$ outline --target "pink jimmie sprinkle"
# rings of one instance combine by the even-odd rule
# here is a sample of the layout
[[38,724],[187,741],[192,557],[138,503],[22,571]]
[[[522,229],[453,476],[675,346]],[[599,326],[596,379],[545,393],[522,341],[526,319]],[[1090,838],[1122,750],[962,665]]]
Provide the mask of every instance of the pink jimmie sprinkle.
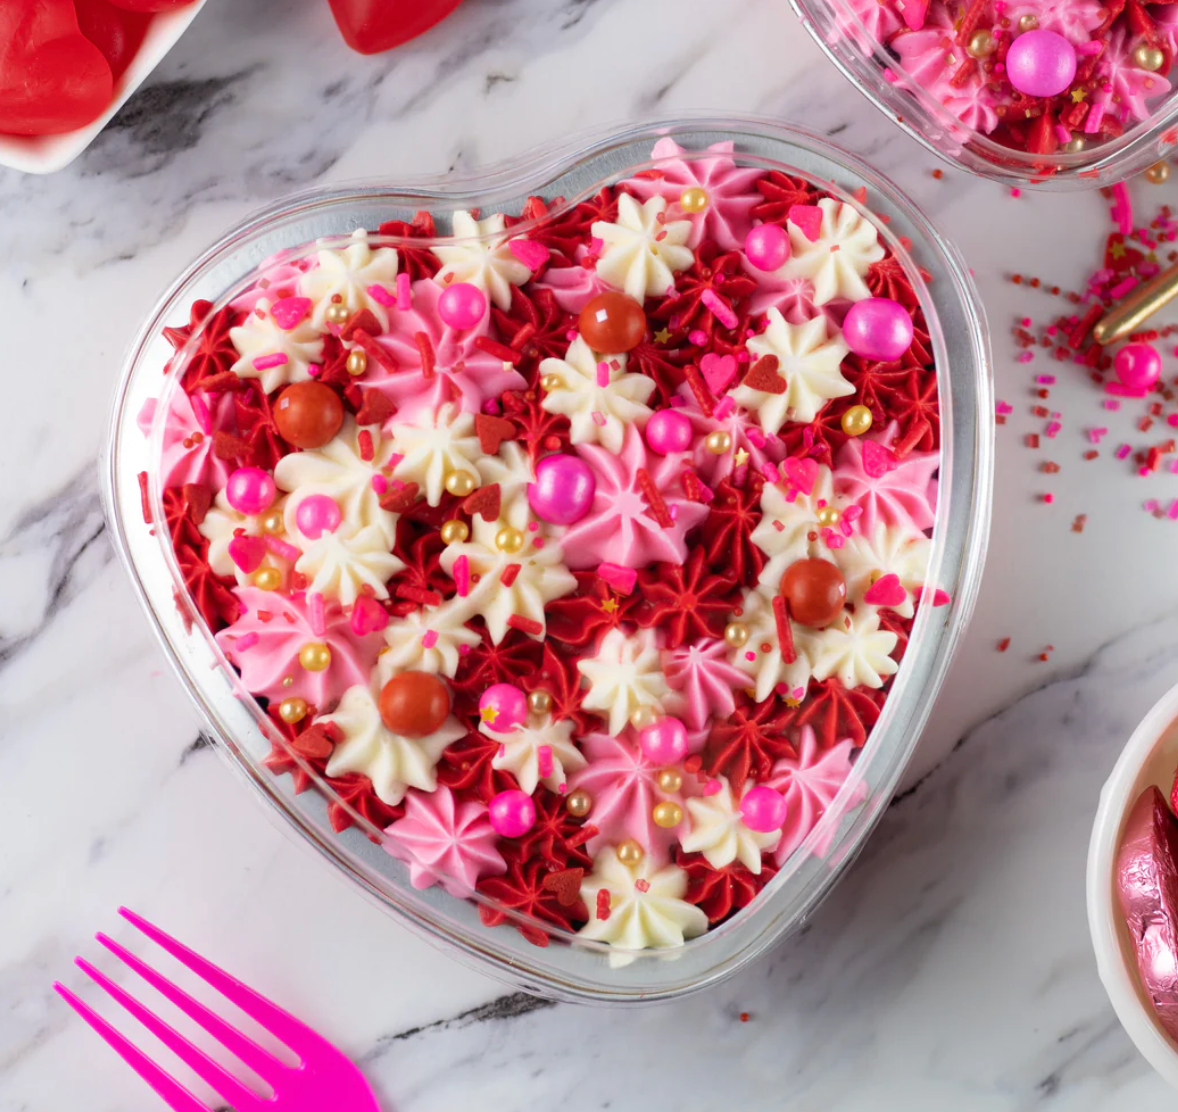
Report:
[[701,301],[715,316],[718,321],[727,329],[735,329],[739,323],[738,318],[732,309],[724,303],[712,289],[705,289],[701,296]]
[[1103,408],[1109,411],[1116,411],[1120,409],[1120,402],[1110,398],[1103,401]]
[[609,386],[610,382],[610,369],[608,363],[602,361],[597,364],[596,373],[596,383],[599,388],[605,388]]
[[532,271],[536,271],[548,261],[551,255],[550,250],[541,243],[521,238],[510,240],[508,246],[511,252],[515,257]]
[[1096,54],[1100,52],[1103,44],[1098,40],[1092,40],[1075,46],[1075,51],[1078,55],[1085,56]]
[[1064,125],[1056,123],[1055,132],[1057,138],[1061,144],[1065,144],[1071,141],[1072,136],[1070,131]]
[[1034,354],[1030,351],[1022,351],[1017,358],[1018,363],[1028,363],[1034,360]]
[[628,596],[633,592],[637,581],[637,569],[622,566],[608,562],[602,562],[597,569],[597,576],[619,593]]
[[1167,424],[1171,427],[1178,427],[1178,413],[1173,413],[1166,417]]
[[995,409],[996,415],[1005,416],[1013,413],[1013,406],[1009,403],[999,399],[996,403]]
[[765,461],[762,467],[762,475],[771,483],[775,483],[781,480],[781,474],[775,464],[770,461]]
[[720,791],[722,787],[721,783],[718,779],[712,778],[702,787],[702,795],[707,796],[714,795]]
[[1157,499],[1148,499],[1143,504],[1143,508],[1146,512],[1155,513],[1160,510],[1160,504]]
[[1036,382],[1041,385],[1048,386],[1056,384],[1056,376],[1048,374],[1041,374],[1036,377]]
[[469,593],[471,584],[470,577],[469,559],[465,554],[455,560],[452,573],[456,585],[457,593],[460,597],[466,597]]
[[410,276],[407,272],[397,275],[397,289],[396,308],[400,311],[404,312],[409,310],[412,304],[411,283]]
[[594,422],[600,427],[605,427],[607,420],[605,414],[599,411],[594,411],[590,414]]
[[551,745],[540,745],[537,749],[537,757],[538,771],[541,779],[544,779],[552,775],[553,769],[553,757]]
[[238,652],[244,652],[251,648],[259,642],[261,636],[256,632],[251,632],[236,638],[234,642],[234,650]]
[[713,416],[718,420],[722,420],[730,414],[735,406],[735,402],[731,395],[725,395],[716,405]]
[[190,403],[201,431],[206,435],[211,435],[213,431],[211,415],[209,411],[205,400],[200,393],[195,392],[190,395]]
[[1045,435],[1049,438],[1053,438],[1062,430],[1062,424],[1058,421],[1052,421],[1045,430]]
[[1132,276],[1128,276],[1108,290],[1108,295],[1114,299],[1118,299],[1124,296],[1134,289],[1138,284],[1137,278]]
[[372,476],[371,484],[374,492],[380,495],[384,495],[388,489],[388,482],[385,476],[380,474],[376,474]]
[[325,621],[325,601],[323,595],[319,593],[307,595],[308,615],[312,631],[317,636],[323,636],[326,628]]
[[759,428],[749,428],[745,434],[747,439],[755,446],[763,449],[767,442],[765,435]]
[[372,284],[366,288],[366,292],[373,300],[386,307],[394,307],[397,303],[397,299],[394,294],[385,287],[378,284]]
[[421,643],[424,649],[432,649],[437,643],[438,639],[438,635],[437,631],[431,630],[427,630],[425,634],[422,636]]
[[1116,450],[1115,455],[1117,459],[1122,460],[1128,457],[1131,451],[1131,446],[1127,444],[1123,444]]
[[266,549],[283,559],[294,562],[300,558],[302,554],[301,550],[291,544],[271,535],[266,535],[265,540]]
[[650,881],[644,878],[640,877],[635,879],[634,886],[636,890],[642,893],[646,893],[650,888]]
[[1117,382],[1111,382],[1105,384],[1104,388],[1106,393],[1121,397],[1142,398],[1146,393],[1145,389],[1129,387]]
[[1167,512],[1167,515],[1170,520],[1178,520],[1178,499],[1175,499],[1171,504]]
[[[1110,214],[1117,224],[1119,232],[1127,237],[1133,229],[1133,212],[1132,205],[1126,184],[1120,181],[1112,187],[1114,203]],[[1093,116],[1093,111],[1089,112],[1089,119]],[[1096,127],[1099,128],[1099,120]]]
[[252,361],[254,368],[260,371],[288,364],[288,358],[286,354],[281,352],[277,352],[269,355],[255,357]]
[[1095,445],[1099,445],[1103,437],[1107,435],[1109,431],[1107,427],[1096,427],[1087,430],[1087,435],[1090,442]]
[[706,333],[701,330],[694,330],[688,336],[689,342],[693,345],[699,347],[705,346],[708,341],[708,337]]

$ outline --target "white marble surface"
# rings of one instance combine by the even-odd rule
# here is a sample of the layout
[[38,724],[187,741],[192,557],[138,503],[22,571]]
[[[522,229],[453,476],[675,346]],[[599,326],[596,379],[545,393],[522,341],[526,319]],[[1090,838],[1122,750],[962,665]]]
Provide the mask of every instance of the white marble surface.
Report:
[[[1052,394],[1070,423],[1051,453],[1065,467],[1048,481],[1025,448],[1029,371],[1013,362],[1007,332],[1015,314],[1046,315],[1048,302],[1004,281],[1016,269],[1066,284],[1092,267],[1103,203],[1098,197],[1020,198],[952,171],[933,180],[934,159],[882,120],[821,57],[782,0],[468,0],[455,17],[415,45],[380,59],[353,57],[336,38],[323,0],[212,0],[176,51],[77,165],[47,180],[0,173],[0,320],[5,338],[0,424],[0,1111],[155,1109],[155,1099],[52,995],[54,977],[78,985],[69,963],[95,929],[118,929],[117,904],[135,906],[314,1023],[366,1066],[389,1110],[435,1112],[470,1106],[501,1109],[785,1109],[789,1112],[1012,1112],[1038,1107],[1083,1112],[1170,1107],[1172,1096],[1135,1053],[1104,1000],[1091,959],[1083,907],[1083,860],[1098,789],[1133,724],[1178,676],[1178,578],[1171,572],[1178,525],[1142,513],[1141,497],[1178,495],[1178,478],[1142,481],[1104,461],[1085,465],[1080,427],[1100,416],[1090,385],[1072,374]],[[197,736],[197,717],[165,666],[105,539],[93,472],[122,349],[163,285],[222,228],[283,191],[316,182],[474,167],[588,125],[696,110],[772,113],[827,133],[872,160],[927,206],[974,266],[993,326],[998,389],[1019,411],[999,436],[994,536],[979,611],[901,796],[851,873],[802,935],[720,990],[658,1009],[621,1013],[541,1005],[457,965],[382,916],[283,835]],[[1090,516],[1083,536],[1068,527],[1079,512]],[[1050,483],[1056,506],[1034,500]]]

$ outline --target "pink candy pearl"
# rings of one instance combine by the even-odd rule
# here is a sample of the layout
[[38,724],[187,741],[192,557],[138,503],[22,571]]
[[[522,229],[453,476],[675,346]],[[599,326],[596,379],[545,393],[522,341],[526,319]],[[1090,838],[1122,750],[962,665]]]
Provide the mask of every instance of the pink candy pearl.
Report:
[[1076,74],[1077,58],[1074,46],[1060,34],[1049,30],[1034,30],[1017,36],[1009,48],[1005,61],[1007,78],[1015,89],[1029,96],[1050,97],[1064,92],[1071,84]]
[[228,478],[225,490],[226,499],[234,510],[247,515],[261,514],[273,503],[277,494],[276,484],[271,476],[264,470],[254,467],[243,467],[233,472]]
[[1159,379],[1161,372],[1161,357],[1157,350],[1148,343],[1136,342],[1127,344],[1118,351],[1114,360],[1114,370],[1121,383],[1130,389],[1141,390],[1147,389]]
[[482,719],[486,726],[495,732],[506,732],[525,721],[527,714],[527,701],[525,693],[517,686],[505,683],[497,683],[486,689],[481,696],[479,702],[480,713],[489,710],[496,712],[491,716],[483,715]]
[[750,264],[762,272],[775,271],[787,261],[791,253],[791,246],[788,234],[783,228],[775,224],[761,224],[751,229],[745,241],[745,254]]
[[584,517],[592,505],[596,488],[596,479],[591,469],[579,457],[560,454],[546,457],[536,465],[536,481],[528,484],[528,500],[533,511],[543,520],[550,523],[566,525],[572,524]]
[[489,819],[494,830],[501,836],[513,838],[520,837],[525,834],[534,826],[536,819],[536,809],[532,798],[521,790],[506,790],[495,795],[489,803]]
[[679,763],[687,753],[687,732],[685,726],[679,719],[672,717],[663,717],[654,724],[643,729],[639,734],[639,744],[643,753],[652,763],[661,765]]
[[298,505],[295,512],[296,523],[300,532],[310,540],[316,540],[325,532],[334,532],[341,522],[341,512],[336,502],[325,494],[314,494],[306,497]]
[[650,418],[645,429],[645,439],[651,450],[663,455],[684,451],[691,446],[693,435],[691,422],[686,415],[671,409],[663,409],[655,412]]
[[487,300],[485,294],[476,286],[470,283],[458,282],[446,288],[439,298],[437,308],[441,320],[450,327],[463,330],[473,328],[482,320],[487,309]]
[[740,809],[744,823],[749,829],[757,832],[766,833],[781,829],[786,818],[788,805],[782,793],[763,785],[750,789],[741,800]]
[[892,299],[872,297],[856,302],[847,313],[843,323],[843,338],[850,350],[863,358],[875,361],[893,361],[899,359],[911,346],[915,334],[912,319],[902,305]]

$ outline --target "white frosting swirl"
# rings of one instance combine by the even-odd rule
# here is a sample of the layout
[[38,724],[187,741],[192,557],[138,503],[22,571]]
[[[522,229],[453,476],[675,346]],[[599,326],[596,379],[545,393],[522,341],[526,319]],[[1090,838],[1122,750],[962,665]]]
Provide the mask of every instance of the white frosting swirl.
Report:
[[771,592],[776,591],[786,570],[798,560],[819,556],[827,557],[829,551],[821,539],[821,528],[816,520],[820,502],[834,504],[832,472],[826,466],[818,465],[810,494],[796,493],[791,502],[780,485],[765,483],[761,497],[762,518],[751,534],[751,541],[769,558],[759,578],[759,584]]
[[353,604],[365,588],[370,588],[377,599],[388,598],[387,580],[405,568],[404,562],[390,552],[381,530],[376,526],[355,527],[342,522],[334,532],[325,532],[316,540],[307,542],[302,556],[296,561],[295,570],[311,579],[307,589],[308,595],[321,595],[329,599],[337,599],[344,608]]
[[505,217],[500,213],[482,220],[476,220],[469,212],[461,211],[454,214],[452,222],[453,236],[466,242],[440,245],[430,249],[444,264],[435,279],[444,286],[458,281],[473,284],[487,293],[496,306],[504,310],[510,308],[512,297],[511,287],[523,285],[531,276],[531,270],[513,254],[509,246],[510,237],[505,234]]
[[[240,357],[230,368],[239,378],[258,379],[263,390],[269,393],[289,383],[303,381],[311,377],[309,367],[322,360],[324,344],[320,332],[306,317],[290,330],[281,329],[270,313],[271,302],[263,297],[257,302],[256,310],[248,314],[243,324],[230,329],[230,338]],[[253,360],[277,355],[285,356],[285,362],[259,370]]]
[[822,631],[812,631],[808,642],[814,677],[821,681],[835,674],[847,689],[862,686],[879,689],[887,677],[897,672],[898,664],[890,655],[898,640],[896,633],[881,629],[877,609],[873,607],[859,607],[853,612],[844,610],[844,615]]
[[812,673],[810,654],[810,631],[790,620],[795,654],[794,662],[786,663],[782,655],[772,603],[773,592],[761,587],[745,593],[742,603],[743,614],[739,620],[748,626],[750,633],[747,643],[743,647],[732,651],[731,663],[748,673],[755,683],[755,699],[759,702],[770,697],[779,683],[784,683],[790,693],[807,686]]
[[483,485],[499,484],[500,492],[500,521],[523,531],[532,519],[532,515],[526,487],[534,480],[534,471],[528,452],[516,441],[502,441],[495,456],[481,456],[478,461],[478,469]]
[[[230,556],[230,544],[237,535],[254,538],[262,536],[262,515],[244,515],[230,507],[223,488],[217,494],[198,530],[209,542],[207,557],[210,568],[218,575],[235,577],[240,586],[250,584],[259,569],[274,568],[281,572],[284,578],[290,567],[290,563],[267,550],[260,566],[251,573],[244,572]],[[267,514],[281,507],[275,505]]]
[[314,301],[312,321],[317,329],[326,330],[326,312],[336,295],[351,314],[365,308],[370,310],[385,328],[389,324],[386,308],[368,293],[369,286],[383,286],[392,294],[399,267],[399,258],[396,250],[388,247],[371,248],[366,230],[358,227],[352,234],[352,240],[344,249],[323,245],[317,253],[318,265],[299,277],[299,291]]
[[689,268],[694,260],[692,251],[686,245],[693,227],[689,220],[665,221],[666,199],[655,195],[641,205],[629,194],[619,194],[617,219],[615,223],[596,221],[591,228],[592,235],[603,242],[604,247],[596,266],[597,273],[602,280],[624,291],[641,303],[649,296],[664,296],[674,285],[674,272]]
[[588,680],[589,688],[583,699],[582,707],[608,718],[608,734],[615,736],[625,729],[631,715],[641,707],[652,707],[661,711],[663,702],[671,690],[662,670],[659,650],[653,629],[636,630],[630,637],[620,629],[614,628],[605,635],[594,657],[580,660],[577,665],[578,671]]
[[[540,783],[554,791],[563,791],[567,783],[568,775],[586,766],[587,760],[572,739],[573,722],[566,719],[554,722],[547,715],[542,719],[534,717],[507,732],[495,731],[486,724],[479,726],[482,733],[500,742],[500,751],[492,760],[492,768],[513,773],[521,790],[531,795]],[[540,753],[542,747],[548,747],[551,766],[547,775],[542,775]]]
[[932,543],[923,535],[914,535],[909,529],[878,523],[871,537],[854,533],[842,549],[832,554],[846,581],[849,598],[859,607],[865,605],[863,597],[877,579],[890,574],[895,574],[908,594],[903,603],[887,607],[903,618],[911,618],[915,611],[913,598],[926,582]]
[[[384,632],[386,647],[379,655],[377,665],[382,686],[395,674],[412,670],[444,675],[453,679],[459,665],[463,647],[471,648],[481,642],[480,634],[464,625],[474,612],[468,601],[455,597],[436,607],[423,607],[389,623]],[[426,647],[424,640],[432,632],[432,646]]]
[[[720,790],[709,795],[687,799],[686,806],[691,822],[690,830],[680,839],[685,852],[700,852],[713,868],[722,868],[738,860],[753,874],[759,875],[762,867],[762,851],[772,850],[781,839],[781,831],[757,832],[745,825],[739,806],[727,779],[719,777]],[[746,792],[756,784],[750,780],[745,788]]]
[[476,463],[482,453],[475,430],[474,415],[460,410],[455,404],[446,403],[433,414],[423,411],[415,424],[395,423],[392,428],[392,436],[396,451],[404,455],[393,471],[395,479],[418,482],[431,506],[438,506],[445,489],[445,478],[451,471],[467,471],[479,479],[480,471]]
[[818,200],[822,215],[819,237],[813,242],[791,221],[788,226],[792,250],[791,256],[774,275],[781,278],[806,278],[814,285],[814,304],[819,307],[837,297],[858,301],[872,296],[864,280],[871,265],[883,258],[885,253],[875,226],[854,207],[832,198]]

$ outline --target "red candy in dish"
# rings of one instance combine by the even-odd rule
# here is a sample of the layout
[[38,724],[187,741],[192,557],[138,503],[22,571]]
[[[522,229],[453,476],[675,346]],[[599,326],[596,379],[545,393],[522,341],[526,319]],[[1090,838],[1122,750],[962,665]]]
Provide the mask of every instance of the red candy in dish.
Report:
[[151,12],[130,10],[116,5],[112,0],[73,0],[81,33],[99,48],[109,64],[115,81],[122,76],[141,45],[151,20]]
[[363,54],[379,53],[404,43],[424,33],[449,15],[458,7],[462,0],[329,0],[332,12],[343,37],[352,49]]

